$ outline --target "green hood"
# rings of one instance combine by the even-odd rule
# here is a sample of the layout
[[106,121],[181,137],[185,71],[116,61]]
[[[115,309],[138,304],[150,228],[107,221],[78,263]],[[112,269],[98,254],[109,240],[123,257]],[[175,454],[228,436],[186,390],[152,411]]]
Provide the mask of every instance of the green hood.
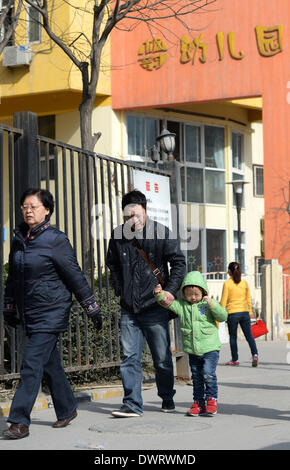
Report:
[[199,271],[190,271],[185,277],[183,281],[181,286],[182,294],[183,296],[183,288],[187,286],[192,285],[200,287],[206,292],[206,295],[208,295],[208,288],[203,276],[202,275]]

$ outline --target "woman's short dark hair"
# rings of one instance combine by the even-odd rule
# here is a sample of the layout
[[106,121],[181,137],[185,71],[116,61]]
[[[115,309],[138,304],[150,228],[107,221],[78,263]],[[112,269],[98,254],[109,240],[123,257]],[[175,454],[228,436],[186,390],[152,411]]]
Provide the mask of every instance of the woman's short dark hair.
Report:
[[137,190],[132,190],[123,196],[122,201],[122,209],[123,211],[125,207],[130,204],[137,205],[141,205],[146,211],[147,201],[145,195],[141,192]]
[[237,262],[232,262],[228,265],[228,269],[232,274],[232,275],[234,282],[238,284],[241,280],[241,268],[239,263]]
[[22,195],[20,201],[21,206],[22,206],[26,197],[36,195],[46,209],[49,209],[50,213],[48,217],[50,217],[52,214],[54,210],[54,203],[53,196],[48,190],[39,188],[28,188]]

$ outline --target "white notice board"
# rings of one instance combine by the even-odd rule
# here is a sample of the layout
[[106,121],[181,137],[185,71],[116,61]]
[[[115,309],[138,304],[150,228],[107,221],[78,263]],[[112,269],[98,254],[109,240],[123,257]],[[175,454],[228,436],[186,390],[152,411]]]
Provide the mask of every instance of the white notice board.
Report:
[[147,202],[147,213],[150,218],[157,221],[166,226],[172,231],[171,203],[170,194],[170,178],[167,176],[160,175],[144,171],[137,170],[133,170],[133,174],[134,188],[142,192],[146,196]]

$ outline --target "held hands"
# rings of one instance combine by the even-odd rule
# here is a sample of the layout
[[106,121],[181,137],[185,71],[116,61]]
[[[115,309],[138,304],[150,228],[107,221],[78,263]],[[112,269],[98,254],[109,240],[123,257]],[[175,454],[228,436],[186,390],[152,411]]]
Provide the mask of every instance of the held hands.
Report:
[[154,291],[154,295],[155,295],[161,292],[162,291],[162,287],[161,284],[159,284],[155,287]]
[[153,292],[154,292],[154,296],[155,295],[161,294],[159,293],[164,292],[164,297],[160,302],[160,303],[163,307],[168,308],[172,303],[175,299],[173,295],[168,291],[164,290],[164,291],[162,289],[162,287],[159,283],[155,288]]

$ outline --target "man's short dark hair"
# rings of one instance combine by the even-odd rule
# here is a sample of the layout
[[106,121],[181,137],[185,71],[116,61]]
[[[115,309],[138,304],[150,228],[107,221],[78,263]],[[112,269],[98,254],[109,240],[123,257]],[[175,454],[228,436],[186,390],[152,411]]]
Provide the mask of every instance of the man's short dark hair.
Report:
[[122,198],[122,209],[123,211],[125,207],[130,204],[137,205],[141,205],[146,211],[147,201],[145,195],[141,192],[137,190],[133,190],[125,194]]
[[46,209],[49,209],[50,213],[49,216],[51,216],[54,210],[54,203],[53,196],[48,190],[39,188],[28,188],[22,195],[20,201],[21,206],[22,206],[25,199],[29,196],[36,195]]

